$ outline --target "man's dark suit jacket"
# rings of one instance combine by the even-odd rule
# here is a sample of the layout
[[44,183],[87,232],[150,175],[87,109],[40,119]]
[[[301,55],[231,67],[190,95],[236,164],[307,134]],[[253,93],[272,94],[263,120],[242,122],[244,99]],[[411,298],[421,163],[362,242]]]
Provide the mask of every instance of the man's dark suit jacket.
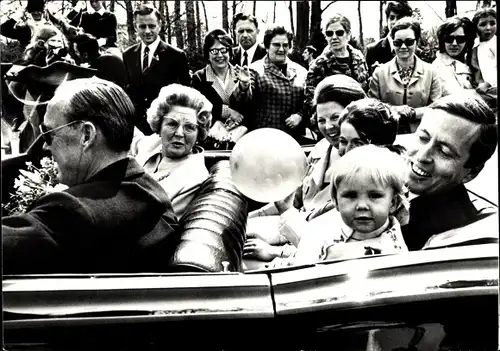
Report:
[[[260,45],[262,44],[257,44],[257,46],[254,55],[252,59],[252,62],[249,62],[249,64],[265,57],[267,53],[267,51],[264,46]],[[240,46],[236,46],[238,47],[233,48],[233,56],[230,62],[231,64],[235,65],[239,65],[241,64],[242,54],[242,50]]]
[[13,19],[8,19],[0,25],[0,34],[6,37],[11,39],[18,40],[21,46],[24,48],[29,44],[32,36],[32,33],[30,28],[27,24],[23,23],[19,23]]
[[150,135],[151,131],[145,117],[146,110],[150,107],[151,103],[159,94],[161,88],[170,84],[175,83],[190,86],[191,80],[186,54],[181,50],[170,45],[160,41],[150,65],[143,74],[142,70],[141,43],[136,44],[130,47],[123,52],[123,60],[127,71],[128,83],[127,92],[131,98],[136,108],[136,113],[138,117],[137,126],[145,135]]
[[378,61],[381,64],[388,62],[396,55],[392,51],[389,41],[387,37],[385,37],[377,42],[369,44],[366,49],[366,61],[370,74],[374,72],[372,67],[374,63]]
[[102,38],[106,38],[106,46],[111,47],[116,46],[117,36],[117,21],[115,15],[109,11],[105,11],[102,16],[98,12],[91,13],[84,11],[77,12],[73,10],[66,16],[70,20],[70,24],[77,27],[81,27],[85,32],[92,35],[98,39]]
[[134,158],[125,158],[106,167],[84,183],[72,187],[62,192],[51,193],[40,198],[27,213],[2,218],[3,246],[3,264],[4,274],[51,273],[95,273],[165,271],[168,260],[176,245],[178,223],[174,217],[171,204],[164,190],[151,176],[147,175]]
[[402,233],[409,250],[420,250],[431,236],[440,233],[467,225],[472,223],[478,219],[478,214],[468,195],[467,191],[464,185],[460,185],[447,192],[433,195],[420,196],[410,201],[409,223],[401,227]]

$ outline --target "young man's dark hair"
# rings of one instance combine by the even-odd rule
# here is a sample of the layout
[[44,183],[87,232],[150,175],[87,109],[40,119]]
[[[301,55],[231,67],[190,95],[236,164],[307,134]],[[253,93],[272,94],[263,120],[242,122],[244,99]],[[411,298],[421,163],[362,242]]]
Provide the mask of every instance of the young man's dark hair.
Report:
[[386,18],[389,18],[391,12],[395,13],[399,17],[411,17],[413,13],[413,11],[408,1],[388,1],[386,7],[385,12]]

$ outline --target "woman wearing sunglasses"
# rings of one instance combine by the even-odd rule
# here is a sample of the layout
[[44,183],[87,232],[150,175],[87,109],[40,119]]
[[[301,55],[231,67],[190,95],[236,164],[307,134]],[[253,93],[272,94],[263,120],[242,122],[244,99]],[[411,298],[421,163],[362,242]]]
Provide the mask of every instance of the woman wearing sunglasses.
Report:
[[375,70],[370,81],[368,96],[396,106],[401,106],[405,109],[409,107],[413,110],[409,118],[400,124],[399,133],[409,133],[415,131],[426,107],[443,95],[437,71],[429,64],[418,58],[415,54],[417,43],[420,38],[421,32],[420,24],[411,18],[406,17],[397,21],[391,30],[391,36],[396,55],[392,60],[382,65]]
[[472,89],[473,75],[471,69],[466,63],[466,57],[470,56],[472,51],[475,35],[475,31],[471,21],[467,18],[451,17],[438,27],[437,34],[439,50],[432,65],[439,74],[440,83],[441,83],[443,96],[466,89]]
[[316,58],[310,65],[306,80],[305,99],[305,104],[309,114],[312,115],[313,109],[313,104],[312,104],[315,88],[325,77],[336,74],[343,74],[352,77],[362,86],[365,91],[367,90],[369,76],[365,58],[361,51],[354,48],[348,43],[351,38],[351,25],[349,19],[340,14],[336,14],[327,21],[323,28],[324,34],[327,40],[328,44],[321,55]]
[[214,29],[205,36],[203,48],[204,57],[208,63],[204,68],[197,71],[193,74],[192,82],[192,86],[203,94],[213,104],[212,117],[212,127],[210,135],[217,139],[220,137],[226,136],[235,142],[248,130],[244,124],[244,117],[239,111],[229,106],[231,95],[235,89],[237,84],[237,78],[235,74],[234,68],[230,63],[232,56],[232,50],[233,42],[227,32],[221,29]]
[[[203,149],[196,144],[206,138],[211,122],[212,104],[198,91],[192,88],[177,84],[170,84],[160,90],[159,96],[153,101],[147,112],[147,120],[154,134],[147,136],[136,136],[130,152],[144,169],[148,173],[159,182],[168,195],[177,218],[181,217],[197,191],[209,174],[204,161]],[[140,132],[136,128],[136,134]]]

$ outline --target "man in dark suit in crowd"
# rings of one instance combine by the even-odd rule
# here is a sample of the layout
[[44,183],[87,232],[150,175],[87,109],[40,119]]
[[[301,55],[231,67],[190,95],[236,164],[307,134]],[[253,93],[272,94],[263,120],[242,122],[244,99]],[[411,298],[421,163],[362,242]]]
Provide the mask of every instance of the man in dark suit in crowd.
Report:
[[191,81],[186,54],[180,49],[174,47],[162,41],[159,37],[162,21],[162,17],[158,10],[150,5],[145,4],[138,7],[134,12],[134,22],[141,42],[130,47],[124,51],[123,57],[128,77],[128,92],[136,108],[137,119],[136,126],[146,135],[153,134],[147,121],[145,114],[151,103],[158,95],[161,88],[173,83],[189,86]]
[[101,1],[95,0],[90,1],[91,8],[86,10],[81,9],[75,9],[68,14],[67,18],[70,19],[70,23],[72,26],[81,27],[85,32],[90,34],[97,38],[100,47],[116,47],[117,33],[116,35],[117,25],[117,21],[115,15],[104,8]]
[[236,38],[239,45],[235,48],[233,48],[233,56],[230,64],[244,66],[248,66],[253,62],[262,59],[267,54],[267,50],[262,45],[257,43],[257,36],[259,32],[258,27],[258,23],[255,17],[249,14],[238,13],[233,18],[233,29],[236,34]]
[[165,271],[169,256],[176,247],[170,240],[174,240],[178,227],[168,196],[160,185],[140,167],[134,158],[128,157],[134,131],[134,110],[132,102],[123,90],[114,83],[94,77],[67,81],[59,86],[49,104],[42,128],[44,141],[44,149],[49,150],[57,164],[59,182],[68,186],[66,190],[46,194],[38,199],[27,212],[2,218],[3,254],[3,274],[40,273],[105,273]]
[[72,43],[75,54],[79,60],[79,64],[86,67],[96,69],[98,73],[97,76],[100,78],[111,81],[123,88],[127,87],[127,72],[121,55],[119,56],[107,52],[101,54],[97,39],[90,34],[86,33],[77,35],[73,40]]
[[390,61],[395,55],[391,37],[390,36],[390,32],[394,24],[400,19],[407,16],[412,16],[413,11],[408,2],[409,1],[388,1],[385,10],[387,29],[388,27],[388,34],[377,42],[368,45],[366,51],[366,61],[370,74],[373,73],[374,69],[379,65]]

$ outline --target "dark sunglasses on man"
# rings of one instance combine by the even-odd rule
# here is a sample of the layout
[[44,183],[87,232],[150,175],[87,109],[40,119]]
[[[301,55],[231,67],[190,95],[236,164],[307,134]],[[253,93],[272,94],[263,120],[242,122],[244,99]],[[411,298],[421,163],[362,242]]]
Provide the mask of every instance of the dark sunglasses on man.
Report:
[[48,129],[43,123],[39,125],[39,129],[41,133],[41,136],[47,145],[49,146],[51,145],[53,140],[52,135],[55,131],[59,130],[74,124],[81,122],[86,122],[82,120],[76,120],[74,121],[52,129]]
[[396,47],[400,47],[404,44],[408,47],[413,46],[416,41],[416,39],[412,38],[406,38],[408,39],[400,40],[402,39],[397,39],[393,40],[393,45]]
[[332,37],[334,33],[338,37],[342,37],[345,33],[345,31],[343,30],[338,30],[334,31],[330,30],[325,31],[325,33],[326,37]]
[[462,44],[466,42],[466,36],[464,35],[459,35],[453,36],[449,35],[444,37],[444,42],[447,43],[453,43],[456,39],[457,44]]

